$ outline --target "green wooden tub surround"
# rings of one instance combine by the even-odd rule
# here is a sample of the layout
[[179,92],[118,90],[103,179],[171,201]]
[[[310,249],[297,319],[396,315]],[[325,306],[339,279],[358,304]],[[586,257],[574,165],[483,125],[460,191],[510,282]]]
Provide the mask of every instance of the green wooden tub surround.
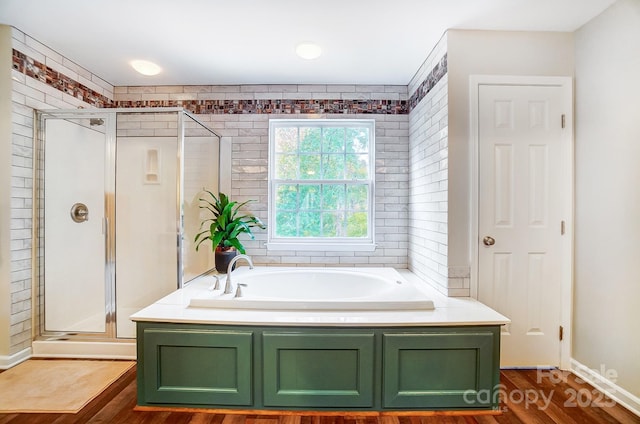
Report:
[[137,324],[138,386],[138,404],[144,406],[181,406],[226,409],[384,411],[433,410],[494,410],[498,408],[496,392],[499,384],[500,325],[488,325],[397,327],[334,327],[252,326],[146,322],[140,320]]

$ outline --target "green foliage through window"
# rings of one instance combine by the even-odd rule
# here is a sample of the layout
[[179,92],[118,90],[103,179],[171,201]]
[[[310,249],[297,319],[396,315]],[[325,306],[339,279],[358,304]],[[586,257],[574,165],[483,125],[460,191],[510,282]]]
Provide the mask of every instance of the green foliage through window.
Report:
[[365,184],[286,184],[276,184],[276,237],[368,237],[368,221],[369,187]]
[[271,178],[270,182],[272,197],[273,236],[277,238],[318,238],[322,239],[333,238],[362,239],[372,238],[371,208],[373,204],[372,137],[373,123],[366,121],[314,121],[301,120],[277,123],[271,133]]

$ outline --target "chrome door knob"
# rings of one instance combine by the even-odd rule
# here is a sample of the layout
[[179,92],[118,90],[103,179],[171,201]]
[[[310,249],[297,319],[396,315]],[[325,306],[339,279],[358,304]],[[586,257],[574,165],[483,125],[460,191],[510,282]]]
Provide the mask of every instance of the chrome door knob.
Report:
[[490,236],[486,236],[483,238],[483,242],[485,246],[491,246],[495,244],[495,239]]

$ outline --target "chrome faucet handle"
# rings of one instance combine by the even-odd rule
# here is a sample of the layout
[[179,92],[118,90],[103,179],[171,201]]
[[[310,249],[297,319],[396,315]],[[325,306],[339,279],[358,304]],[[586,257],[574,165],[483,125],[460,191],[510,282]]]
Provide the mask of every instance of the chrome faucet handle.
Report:
[[209,288],[210,291],[220,290],[220,279],[218,275],[213,275],[213,276],[215,279],[215,283],[211,286]]
[[244,283],[238,283],[237,286],[236,292],[234,297],[237,298],[242,297],[242,292],[241,287],[245,287],[248,285]]

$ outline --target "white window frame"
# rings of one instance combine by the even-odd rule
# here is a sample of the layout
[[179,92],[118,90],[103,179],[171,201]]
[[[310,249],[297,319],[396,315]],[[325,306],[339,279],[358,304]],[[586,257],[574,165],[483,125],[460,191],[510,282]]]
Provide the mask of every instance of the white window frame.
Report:
[[[374,251],[376,246],[375,239],[375,120],[371,119],[270,119],[269,124],[269,149],[268,172],[268,213],[269,219],[267,249],[272,250],[313,251]],[[369,143],[369,178],[365,180],[356,180],[361,184],[366,182],[370,191],[368,209],[368,236],[360,238],[340,237],[276,237],[275,232],[275,188],[277,183],[288,182],[294,183],[301,182],[308,183],[313,181],[300,179],[290,180],[275,180],[275,129],[279,127],[354,127],[352,126],[368,127],[370,136]],[[348,184],[351,180],[317,180],[323,183],[337,183],[344,182]]]

